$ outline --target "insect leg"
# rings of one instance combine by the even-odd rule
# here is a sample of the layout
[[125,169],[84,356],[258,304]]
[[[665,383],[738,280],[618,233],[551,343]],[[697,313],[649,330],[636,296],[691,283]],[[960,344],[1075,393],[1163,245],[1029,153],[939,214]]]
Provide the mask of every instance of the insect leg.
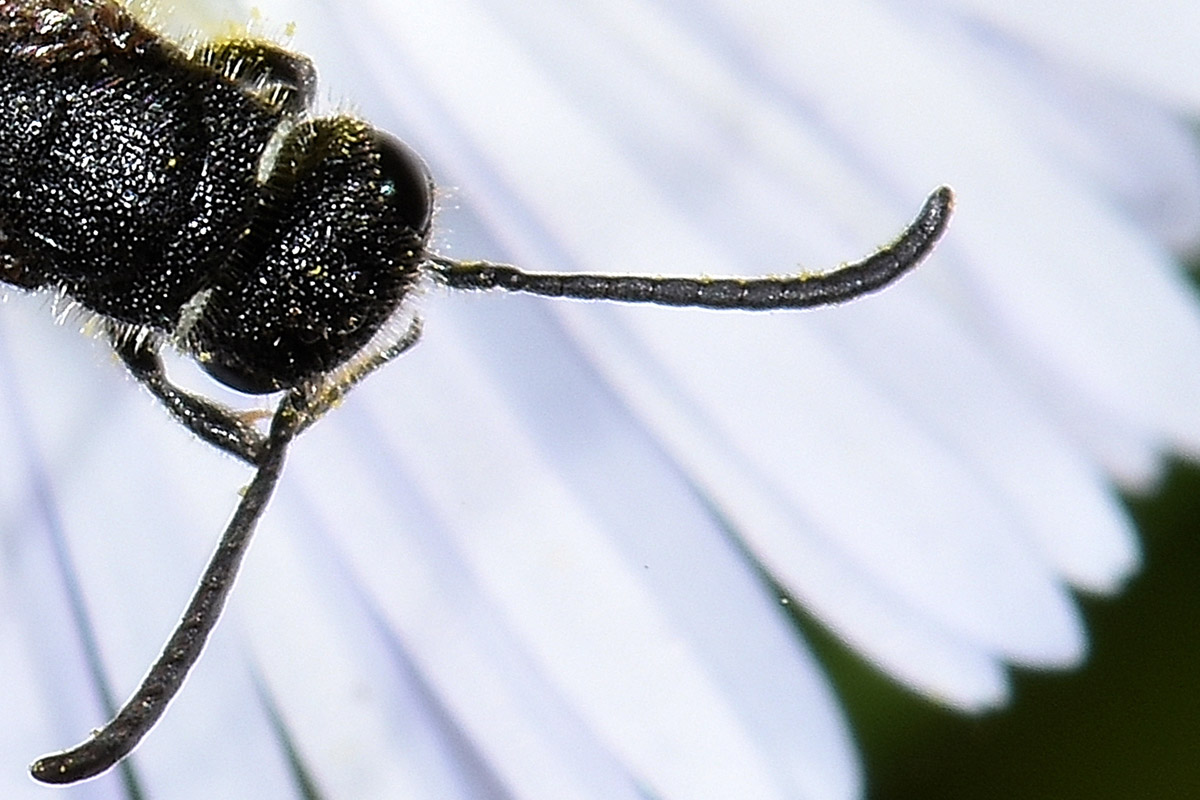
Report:
[[793,309],[838,303],[877,291],[917,265],[931,250],[946,229],[954,200],[950,189],[942,186],[930,195],[914,222],[891,244],[862,260],[827,272],[750,278],[665,277],[571,273],[528,273],[514,266],[484,262],[460,262],[433,254],[428,258],[448,287],[459,289],[500,289],[566,298],[648,303],[661,305],[750,310]]
[[406,351],[416,344],[422,332],[422,325],[419,318],[413,317],[404,331],[394,341],[355,359],[331,375],[314,389],[312,398],[304,410],[304,414],[297,433],[302,432],[340,402],[351,389],[375,371]]
[[181,424],[205,441],[253,465],[259,464],[263,453],[264,439],[261,433],[226,407],[177,387],[168,379],[157,351],[146,345],[140,345],[130,340],[122,341],[115,340],[113,344],[115,350],[135,378],[152,392]]
[[262,447],[261,461],[214,553],[181,619],[158,658],[135,692],[110,722],[76,747],[40,758],[31,765],[30,772],[38,781],[57,784],[73,783],[104,772],[128,755],[159,719],[200,655],[208,636],[218,620],[257,522],[272,495],[280,474],[288,446],[300,429],[308,399],[300,390],[293,390],[280,403],[274,415],[270,431]]

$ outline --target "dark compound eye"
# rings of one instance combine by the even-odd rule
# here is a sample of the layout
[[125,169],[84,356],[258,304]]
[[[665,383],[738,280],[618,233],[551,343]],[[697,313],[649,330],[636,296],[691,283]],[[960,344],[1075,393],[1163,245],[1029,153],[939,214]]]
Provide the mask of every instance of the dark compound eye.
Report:
[[399,221],[424,238],[431,225],[433,210],[433,183],[429,171],[424,162],[412,149],[397,139],[383,132],[375,131],[373,138],[379,154],[379,165],[384,193],[390,196],[392,205],[399,217]]

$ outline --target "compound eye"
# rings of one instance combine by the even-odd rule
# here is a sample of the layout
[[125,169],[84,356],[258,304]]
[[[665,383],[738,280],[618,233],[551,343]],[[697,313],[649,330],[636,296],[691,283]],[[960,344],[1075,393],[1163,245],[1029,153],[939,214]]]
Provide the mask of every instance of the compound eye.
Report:
[[379,164],[383,193],[391,198],[390,203],[399,216],[399,221],[424,238],[430,228],[433,209],[433,183],[424,161],[407,145],[385,133],[374,131],[374,141],[380,157]]

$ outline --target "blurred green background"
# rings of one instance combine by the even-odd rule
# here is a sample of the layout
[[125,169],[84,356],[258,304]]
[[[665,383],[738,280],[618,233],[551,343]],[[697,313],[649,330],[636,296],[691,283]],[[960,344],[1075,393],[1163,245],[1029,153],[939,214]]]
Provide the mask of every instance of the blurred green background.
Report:
[[1081,670],[1055,673],[1016,672],[1013,683],[1013,703],[1006,709],[976,718],[940,709],[892,684],[830,637],[805,622],[805,629],[828,668],[846,706],[865,760],[871,799],[1086,798],[1200,798],[1200,564],[1200,469],[1186,464],[1172,469],[1158,495],[1126,499],[1142,533],[1144,564],[1123,593],[1109,598],[1082,598],[1082,608],[1091,638],[1091,655]]

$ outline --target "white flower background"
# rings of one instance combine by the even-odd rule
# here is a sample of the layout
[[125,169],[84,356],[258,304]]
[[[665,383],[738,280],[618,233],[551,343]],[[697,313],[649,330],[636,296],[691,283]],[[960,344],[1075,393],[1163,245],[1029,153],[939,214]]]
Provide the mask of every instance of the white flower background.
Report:
[[[959,202],[947,239],[917,272],[886,292],[847,306],[801,313],[737,314],[571,303],[496,294],[453,295],[432,285],[416,300],[427,331],[421,345],[366,383],[297,444],[222,622],[183,692],[122,773],[59,791],[33,785],[24,768],[38,754],[72,744],[107,717],[96,676],[120,702],[159,651],[249,474],[182,431],[73,325],[52,326],[47,301],[11,294],[0,316],[0,604],[0,797],[128,797],[130,773],[148,798],[300,797],[281,729],[323,796],[342,798],[850,798],[869,785],[837,697],[788,615],[794,601],[898,682],[947,706],[974,713],[1009,699],[1009,667],[1073,668],[1087,656],[1087,633],[1074,594],[1116,592],[1139,566],[1139,540],[1115,490],[1153,490],[1170,455],[1200,455],[1200,308],[1179,260],[1200,236],[1200,151],[1188,119],[1200,106],[1200,5],[1177,0],[1130,4],[963,0],[754,1],[268,0],[256,31],[290,33],[321,69],[324,112],[350,109],[403,138],[426,158],[441,188],[435,247],[449,256],[511,261],[532,269],[725,274],[777,273],[855,260],[898,234],[936,184],[952,184]],[[189,23],[250,19],[245,7],[208,4]]]

